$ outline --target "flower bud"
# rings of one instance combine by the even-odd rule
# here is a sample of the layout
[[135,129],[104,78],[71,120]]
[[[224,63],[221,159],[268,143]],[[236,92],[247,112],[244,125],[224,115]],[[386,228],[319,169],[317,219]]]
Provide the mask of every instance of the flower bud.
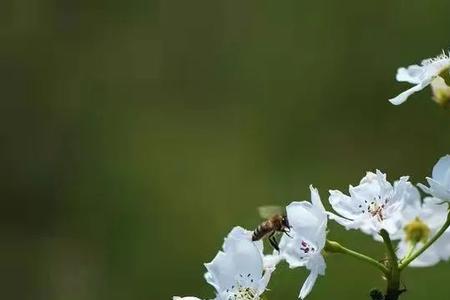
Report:
[[448,107],[450,103],[450,68],[445,68],[431,83],[431,87],[433,94],[433,100],[439,104],[445,107]]
[[429,227],[418,218],[417,218],[403,228],[406,234],[406,240],[412,243],[426,242],[428,239],[430,234],[430,230]]
[[327,240],[323,250],[324,252],[324,254],[335,253],[342,253],[342,247],[338,242]]

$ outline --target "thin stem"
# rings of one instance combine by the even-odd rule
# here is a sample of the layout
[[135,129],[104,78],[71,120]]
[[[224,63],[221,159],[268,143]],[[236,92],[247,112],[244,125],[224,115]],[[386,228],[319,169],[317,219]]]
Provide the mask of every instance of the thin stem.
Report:
[[400,273],[398,264],[398,260],[388,232],[383,229],[379,233],[383,239],[386,247],[389,260],[389,271],[387,278],[388,283],[386,291],[385,300],[397,300],[401,292],[399,291],[400,283]]
[[411,256],[414,252],[416,248],[417,244],[416,242],[409,242],[408,245],[408,249],[407,254],[400,260],[400,264],[401,263],[410,257],[411,257]]
[[387,231],[383,229],[379,233],[381,237],[382,237],[386,247],[388,253],[387,253],[391,262],[397,262],[397,257],[389,235]]
[[409,257],[402,262],[399,267],[399,270],[403,270],[406,267],[416,258],[429,248],[447,229],[450,225],[450,211],[449,211],[446,222],[444,224],[436,234],[430,239],[417,251]]
[[388,269],[382,264],[376,260],[368,256],[363,254],[347,248],[338,243],[339,242],[331,241],[327,240],[325,248],[325,252],[326,251],[333,253],[339,253],[351,256],[359,260],[370,264],[376,267],[386,275],[388,274]]

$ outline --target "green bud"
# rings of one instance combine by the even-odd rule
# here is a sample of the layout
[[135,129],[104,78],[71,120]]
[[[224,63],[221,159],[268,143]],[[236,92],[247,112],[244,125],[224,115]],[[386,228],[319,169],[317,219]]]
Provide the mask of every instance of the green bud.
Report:
[[430,230],[429,227],[418,218],[417,218],[403,228],[406,234],[406,240],[410,242],[415,244],[421,242],[425,243],[428,239],[430,234]]
[[334,241],[331,241],[327,240],[325,245],[324,249],[323,249],[325,253],[341,253],[342,251],[342,246],[338,243]]

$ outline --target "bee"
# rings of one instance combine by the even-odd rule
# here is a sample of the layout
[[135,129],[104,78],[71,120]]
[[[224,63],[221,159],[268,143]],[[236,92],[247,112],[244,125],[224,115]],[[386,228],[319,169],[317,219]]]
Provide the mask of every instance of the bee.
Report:
[[259,225],[253,232],[252,237],[252,241],[260,240],[267,237],[269,242],[275,250],[279,251],[278,242],[275,237],[275,234],[280,232],[285,234],[289,236],[290,226],[286,214],[284,214],[282,208],[277,206],[263,206],[258,208],[259,213],[261,217],[267,219]]

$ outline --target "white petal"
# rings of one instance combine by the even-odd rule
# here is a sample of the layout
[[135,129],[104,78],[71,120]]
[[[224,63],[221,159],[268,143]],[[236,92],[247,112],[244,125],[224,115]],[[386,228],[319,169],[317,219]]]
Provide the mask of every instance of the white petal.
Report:
[[310,186],[311,196],[311,200],[312,204],[320,210],[325,211],[325,209],[321,201],[320,196],[318,190],[311,185]]
[[305,299],[311,291],[315,283],[319,273],[312,271],[311,272],[304,283],[300,291],[299,297],[302,299]]
[[312,238],[325,223],[326,227],[326,216],[325,211],[320,211],[314,207],[311,203],[306,201],[300,202],[293,202],[287,206],[286,210],[290,226],[295,230],[293,231],[301,232],[302,235]]
[[398,68],[396,76],[396,80],[400,82],[406,82],[414,84],[417,84],[421,82],[421,78],[419,78],[423,75],[424,69],[422,66],[414,65],[412,65],[407,68]]
[[223,290],[234,284],[240,274],[251,274],[255,278],[261,278],[263,270],[263,262],[262,253],[258,247],[252,242],[248,236],[248,232],[244,229],[239,227],[235,227],[226,238],[224,244],[224,252],[219,251],[215,258],[209,263],[205,264],[208,272],[205,274],[205,278],[209,284],[213,285],[219,293]]
[[430,186],[430,190],[432,195],[443,200],[449,201],[450,199],[450,188],[445,186],[438,182],[433,179],[427,177],[427,180]]
[[407,254],[408,250],[408,243],[403,239],[398,243],[397,247],[396,254],[399,259],[403,259]]
[[434,180],[443,184],[444,186],[447,182],[449,189],[450,187],[450,155],[446,155],[439,159],[439,160],[435,165],[433,168],[432,175],[433,180]]
[[447,231],[433,244],[435,251],[439,256],[441,260],[448,260],[450,257],[450,231],[448,228]]
[[[414,267],[425,267],[432,266],[438,263],[439,261],[439,257],[438,255],[432,247],[434,246],[432,246],[423,253],[409,264],[409,266]],[[398,244],[397,255],[399,258],[403,258],[407,253],[409,250],[408,244],[409,243],[404,240],[403,240]],[[423,244],[421,243],[417,245],[416,250],[421,248]]]
[[362,222],[360,219],[352,220],[347,219],[333,213],[329,212],[327,213],[330,219],[335,221],[339,224],[343,226],[348,230],[349,229],[355,229],[359,228],[362,224]]
[[414,267],[427,267],[436,265],[439,261],[440,259],[438,253],[434,252],[433,246],[432,246],[414,260],[411,262],[409,266]]
[[235,268],[239,273],[246,274],[251,274],[258,278],[262,275],[263,265],[263,260],[261,254],[256,247],[251,241],[243,240],[235,240],[235,243],[230,244],[230,248],[225,253],[231,256],[232,262],[235,266]]
[[[253,232],[245,229],[239,226],[235,226],[231,231],[225,239],[224,243],[223,248],[225,252],[229,249],[230,245],[236,241],[237,240],[246,240],[251,241]],[[254,246],[255,245],[262,255],[263,251],[263,244],[262,240],[258,240],[260,241],[253,241]]]
[[445,222],[447,218],[448,207],[448,203],[442,203],[442,200],[436,198],[428,197],[423,200],[423,204],[421,209],[418,215],[426,225],[432,229],[437,229],[441,227]]
[[395,105],[399,105],[403,103],[407,100],[408,97],[417,92],[420,91],[426,87],[429,83],[429,82],[426,84],[420,83],[405,91],[400,94],[396,97],[389,99],[389,103],[390,102]]
[[310,270],[315,272],[322,276],[325,275],[326,264],[323,256],[319,253],[316,254],[309,259],[307,264],[306,267]]
[[232,263],[230,255],[225,255],[225,252],[219,251],[213,260],[209,263],[204,264],[208,272],[204,276],[206,281],[215,288],[217,292],[220,292],[223,287],[231,285],[234,281],[235,274],[237,273],[236,266]]
[[[419,192],[417,188],[413,186],[410,182],[407,182],[403,192],[404,192],[403,198],[404,196],[405,207],[410,207],[418,209],[420,208],[421,201],[421,197]],[[403,184],[402,183],[401,181],[397,181],[394,185],[394,189],[397,191],[399,190],[399,184]]]
[[271,277],[272,272],[276,269],[273,268],[271,269],[266,269],[263,276],[259,281],[257,285],[258,296],[259,295],[261,295],[266,289]]
[[171,299],[176,300],[202,300],[196,297],[189,297],[191,296],[185,297],[181,297],[175,296]]
[[329,201],[333,209],[339,214],[345,218],[350,219],[355,219],[359,217],[361,213],[361,209],[359,208],[360,202],[355,200],[348,196],[337,190],[330,190]]
[[263,263],[264,267],[265,270],[270,269],[275,269],[276,266],[280,263],[283,258],[277,251],[274,251],[272,255],[265,255],[263,259]]
[[424,190],[422,191],[424,192],[431,195],[431,192],[430,188],[421,183],[418,183],[417,185],[420,189]]
[[246,240],[251,241],[252,233],[252,232],[245,229],[239,226],[235,226],[230,232],[225,239],[223,247],[224,251],[227,251],[229,246],[237,240]]

